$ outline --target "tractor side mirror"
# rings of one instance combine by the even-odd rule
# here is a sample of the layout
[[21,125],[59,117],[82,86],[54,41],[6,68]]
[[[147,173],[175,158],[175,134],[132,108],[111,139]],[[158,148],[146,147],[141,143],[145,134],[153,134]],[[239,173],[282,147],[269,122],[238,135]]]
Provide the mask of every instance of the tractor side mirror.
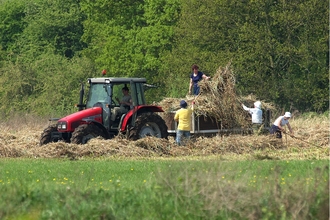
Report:
[[152,88],[158,88],[159,86],[158,85],[146,84],[147,83],[143,84],[143,87],[144,91],[145,91]]

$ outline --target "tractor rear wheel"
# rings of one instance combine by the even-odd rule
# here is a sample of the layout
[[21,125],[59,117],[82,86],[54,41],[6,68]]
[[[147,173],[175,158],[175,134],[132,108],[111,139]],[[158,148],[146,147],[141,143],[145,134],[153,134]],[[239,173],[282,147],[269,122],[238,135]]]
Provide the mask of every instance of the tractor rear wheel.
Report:
[[41,133],[40,144],[39,142],[40,146],[41,146],[49,143],[58,141],[59,140],[55,140],[51,138],[51,133],[53,132],[57,132],[57,125],[55,124],[51,124],[53,125],[50,125],[45,129],[44,130],[42,134]]
[[106,134],[103,132],[101,128],[94,124],[84,124],[79,126],[78,126],[72,134],[71,141],[71,143],[78,144],[86,144],[90,139],[95,138],[99,136],[103,137],[101,138],[106,138]]
[[128,138],[131,140],[135,140],[148,136],[154,136],[158,138],[163,138],[167,139],[168,135],[167,126],[164,120],[160,116],[155,113],[150,112],[148,113],[144,113],[140,115],[137,117],[135,122],[135,126],[130,129],[129,128],[129,133]]

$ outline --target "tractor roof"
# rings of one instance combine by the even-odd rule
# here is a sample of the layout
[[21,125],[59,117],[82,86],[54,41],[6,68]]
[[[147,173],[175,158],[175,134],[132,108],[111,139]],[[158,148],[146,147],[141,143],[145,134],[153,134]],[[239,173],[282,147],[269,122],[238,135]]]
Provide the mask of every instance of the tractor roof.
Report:
[[100,78],[89,78],[88,81],[92,83],[105,83],[107,81],[111,83],[130,83],[131,81],[141,83],[146,83],[146,78],[134,78],[116,77],[104,77]]

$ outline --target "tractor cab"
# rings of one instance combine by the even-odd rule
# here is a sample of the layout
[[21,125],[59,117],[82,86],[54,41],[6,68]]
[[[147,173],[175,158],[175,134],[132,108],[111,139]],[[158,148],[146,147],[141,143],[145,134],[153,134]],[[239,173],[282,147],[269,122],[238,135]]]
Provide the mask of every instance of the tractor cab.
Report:
[[[144,83],[147,81],[143,78],[113,78],[92,78],[88,80],[90,86],[86,104],[86,108],[101,107],[103,111],[102,116],[103,124],[108,131],[113,128],[117,129],[119,125],[122,116],[130,110],[136,106],[145,105],[146,103],[144,95]],[[122,105],[118,102],[123,99],[123,91],[124,87],[128,89],[128,94],[131,98],[130,99],[130,105]],[[112,116],[114,108],[124,108],[127,110],[123,112],[125,113],[120,112],[115,118],[115,120],[111,121]]]

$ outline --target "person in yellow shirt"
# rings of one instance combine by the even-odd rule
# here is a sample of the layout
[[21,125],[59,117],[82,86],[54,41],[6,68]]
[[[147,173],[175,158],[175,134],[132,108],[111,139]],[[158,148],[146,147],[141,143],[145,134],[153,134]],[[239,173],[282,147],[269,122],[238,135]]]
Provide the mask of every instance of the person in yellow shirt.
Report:
[[191,120],[193,108],[194,101],[192,104],[192,108],[187,108],[187,104],[185,100],[181,100],[180,103],[181,110],[180,108],[176,113],[174,117],[174,120],[178,122],[176,137],[176,142],[179,146],[182,145],[183,145],[184,139],[190,139],[191,124]]

